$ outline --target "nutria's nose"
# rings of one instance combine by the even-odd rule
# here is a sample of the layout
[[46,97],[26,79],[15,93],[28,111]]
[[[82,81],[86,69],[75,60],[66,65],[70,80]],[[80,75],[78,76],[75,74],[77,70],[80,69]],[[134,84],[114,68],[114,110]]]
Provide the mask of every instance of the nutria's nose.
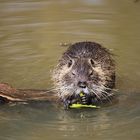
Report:
[[86,88],[87,86],[87,82],[85,81],[79,81],[78,84],[79,87],[82,88]]

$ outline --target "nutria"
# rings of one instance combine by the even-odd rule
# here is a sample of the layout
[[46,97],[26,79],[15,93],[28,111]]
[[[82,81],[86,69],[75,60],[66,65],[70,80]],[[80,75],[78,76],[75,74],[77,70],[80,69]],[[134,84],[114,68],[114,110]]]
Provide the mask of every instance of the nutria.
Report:
[[114,61],[112,57],[112,55],[109,50],[103,47],[99,44],[94,42],[79,42],[72,45],[70,45],[68,49],[63,54],[58,64],[54,70],[52,76],[55,88],[57,92],[58,97],[62,100],[65,106],[67,106],[75,101],[79,95],[80,92],[83,92],[86,96],[86,104],[94,104],[96,100],[96,102],[101,102],[105,99],[110,100],[111,90],[114,88],[115,84],[115,66]]

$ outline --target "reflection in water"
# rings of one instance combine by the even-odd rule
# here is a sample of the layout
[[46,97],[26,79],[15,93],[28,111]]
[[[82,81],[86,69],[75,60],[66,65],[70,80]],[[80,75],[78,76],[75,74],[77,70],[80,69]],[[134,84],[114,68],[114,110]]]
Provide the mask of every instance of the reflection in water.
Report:
[[34,0],[27,1],[17,0],[6,0],[0,2],[0,76],[1,81],[9,83],[18,88],[33,88],[42,89],[52,87],[50,76],[51,71],[56,64],[63,51],[65,50],[67,46],[63,47],[59,44],[68,43],[73,43],[79,41],[89,40],[98,42],[110,49],[115,55],[117,71],[117,88],[122,92],[120,96],[120,101],[118,104],[96,110],[74,110],[66,111],[62,109],[46,103],[41,103],[26,105],[17,105],[13,106],[7,105],[0,107],[0,139],[5,140],[26,140],[63,139],[87,139],[126,140],[139,139],[139,98],[139,90],[140,92],[139,79],[140,73],[139,71],[140,65],[139,61],[140,43],[139,39],[140,35],[140,18],[139,14],[140,6],[139,2],[136,3],[132,0],[121,1],[121,0],[114,1],[110,0],[89,0],[85,1],[51,0],[42,0],[38,1]]
[[129,139],[138,138],[139,134],[139,105],[139,99],[137,94],[134,93],[135,97],[131,95],[126,95],[122,96],[119,103],[115,105],[95,110],[74,110],[68,110],[68,111],[61,109],[63,108],[55,107],[51,104],[43,103],[21,104],[14,106],[4,105],[6,106],[1,106],[0,116],[0,122],[1,126],[0,129],[1,134],[0,138],[7,139],[36,139],[38,140],[43,139],[83,139],[92,139],[90,138],[99,139]]

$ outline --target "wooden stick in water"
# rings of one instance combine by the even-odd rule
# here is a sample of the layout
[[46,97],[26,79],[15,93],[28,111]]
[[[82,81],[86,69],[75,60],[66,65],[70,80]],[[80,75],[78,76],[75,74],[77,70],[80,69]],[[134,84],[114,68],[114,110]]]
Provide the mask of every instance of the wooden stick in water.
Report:
[[54,102],[58,101],[58,98],[55,93],[45,90],[28,89],[18,89],[14,88],[9,85],[4,83],[0,83],[0,100],[4,100],[2,101],[6,103],[9,102],[21,102],[36,101],[49,101]]

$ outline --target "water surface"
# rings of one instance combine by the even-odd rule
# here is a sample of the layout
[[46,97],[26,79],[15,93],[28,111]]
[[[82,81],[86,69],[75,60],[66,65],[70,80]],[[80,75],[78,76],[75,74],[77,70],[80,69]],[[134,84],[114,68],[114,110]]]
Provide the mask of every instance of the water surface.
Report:
[[51,71],[66,48],[59,45],[62,43],[71,43],[88,40],[98,42],[110,50],[115,54],[114,59],[116,60],[117,76],[117,89],[119,90],[120,100],[117,104],[102,108],[98,110],[74,110],[66,111],[62,108],[55,107],[48,103],[34,103],[27,105],[5,105],[0,107],[0,140],[37,140],[58,139],[88,140],[92,139],[99,140],[136,140],[140,139],[139,133],[140,117],[140,105],[139,101],[140,97],[140,85],[139,87],[140,79],[140,38],[140,2],[132,0],[65,0],[23,0],[1,0],[0,3],[0,81],[9,83],[15,87],[20,88],[29,88],[46,89],[51,87],[52,85],[50,78]]

